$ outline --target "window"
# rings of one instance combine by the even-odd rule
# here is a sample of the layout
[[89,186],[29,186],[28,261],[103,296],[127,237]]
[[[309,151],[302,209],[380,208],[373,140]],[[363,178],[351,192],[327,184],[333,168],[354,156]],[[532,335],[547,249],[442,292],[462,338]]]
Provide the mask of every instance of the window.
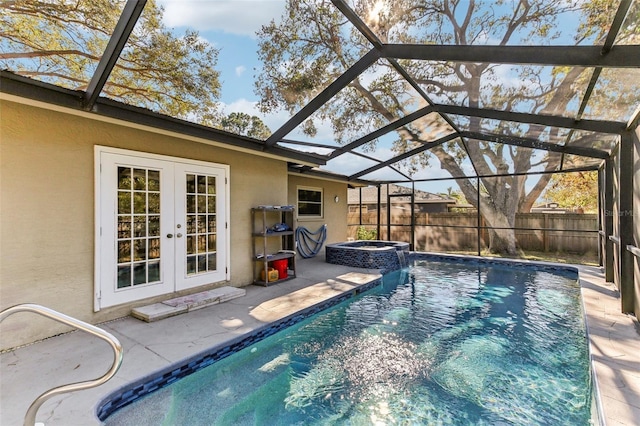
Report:
[[323,217],[323,192],[321,188],[302,187],[298,187],[298,217],[305,218],[319,218]]

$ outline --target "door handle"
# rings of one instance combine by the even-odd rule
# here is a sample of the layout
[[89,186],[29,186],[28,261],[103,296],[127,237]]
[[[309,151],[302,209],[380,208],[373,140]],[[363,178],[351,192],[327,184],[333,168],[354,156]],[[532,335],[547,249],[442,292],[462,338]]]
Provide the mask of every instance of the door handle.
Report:
[[173,238],[173,234],[169,233],[168,235],[167,233],[167,238]]

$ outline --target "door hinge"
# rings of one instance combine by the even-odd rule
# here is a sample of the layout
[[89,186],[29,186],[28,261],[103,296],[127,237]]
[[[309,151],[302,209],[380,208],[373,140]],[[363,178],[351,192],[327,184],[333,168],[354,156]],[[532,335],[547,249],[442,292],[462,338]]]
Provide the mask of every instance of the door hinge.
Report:
[[228,229],[228,222],[225,222],[225,229]]
[[228,274],[228,267],[225,267],[225,274]]

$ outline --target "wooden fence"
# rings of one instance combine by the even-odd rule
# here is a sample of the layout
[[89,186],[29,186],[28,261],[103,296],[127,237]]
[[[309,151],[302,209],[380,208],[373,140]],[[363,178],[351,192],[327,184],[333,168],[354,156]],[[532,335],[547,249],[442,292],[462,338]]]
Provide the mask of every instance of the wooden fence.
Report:
[[[598,249],[598,219],[596,214],[521,213],[516,215],[515,233],[517,249],[525,252],[562,253],[588,256],[590,260],[597,259]],[[486,224],[481,217],[479,233],[477,213],[415,213],[415,245],[414,250],[421,251],[454,252],[467,251],[475,252],[478,248],[478,235],[480,235],[480,247],[485,250],[489,244],[489,235]],[[387,238],[387,217],[384,213],[381,217],[381,234],[378,238],[400,241],[411,242],[411,214],[401,214],[392,216],[391,231],[391,238]],[[360,213],[348,213],[349,237],[357,240],[357,231],[360,225]],[[377,214],[373,213],[362,213],[362,226],[366,229],[376,229]]]

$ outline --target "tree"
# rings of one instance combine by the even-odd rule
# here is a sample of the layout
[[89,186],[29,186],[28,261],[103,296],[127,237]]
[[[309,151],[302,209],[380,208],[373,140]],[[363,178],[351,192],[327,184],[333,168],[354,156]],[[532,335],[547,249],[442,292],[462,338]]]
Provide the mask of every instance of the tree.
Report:
[[271,133],[270,129],[262,121],[258,116],[251,116],[245,113],[239,112],[233,112],[221,119],[219,128],[236,134],[243,135],[259,139],[267,139]]
[[[109,78],[102,93],[111,98],[169,115],[208,125],[215,124],[220,119],[217,100],[220,94],[219,72],[215,68],[218,52],[196,32],[188,30],[181,36],[175,35],[162,24],[163,8],[157,6],[154,0],[149,0]],[[13,1],[0,1],[0,68],[13,70],[20,74],[76,90],[85,90],[95,68],[118,21],[123,2],[115,0],[90,0],[68,1],[27,0]]]
[[[582,10],[585,24],[575,42],[603,40],[615,9],[608,6],[598,13],[598,0],[591,3],[578,0],[559,2],[536,0],[505,1],[409,0],[392,1],[364,0],[356,3],[356,11],[383,43],[450,44],[468,45],[479,44],[547,44],[559,35],[554,31],[563,12]],[[295,112],[373,47],[327,0],[290,0],[280,23],[271,22],[259,31],[259,55],[265,67],[256,84],[256,93],[261,94],[261,108],[265,111],[284,109]],[[430,63],[426,61],[404,60],[398,62],[431,98],[440,103],[463,104],[469,106],[562,115],[569,106],[580,102],[579,88],[590,79],[590,71],[583,68],[515,66],[509,67],[486,63]],[[348,142],[426,105],[426,101],[405,81],[388,61],[378,60],[367,73],[356,78],[330,102],[302,125],[308,135],[315,135],[315,119],[331,121],[338,142]],[[547,185],[551,174],[540,174],[533,185],[525,185],[528,176],[518,175],[481,178],[480,184],[483,189],[479,200],[475,179],[457,179],[458,184],[466,199],[478,208],[490,227],[490,248],[493,252],[515,254],[515,215],[517,211],[528,211]],[[428,163],[429,159],[437,158],[441,167],[457,178],[466,177],[462,161],[470,159],[478,175],[501,175],[509,173],[525,173],[536,165],[547,171],[558,170],[562,155],[551,152],[537,158],[534,150],[475,140],[456,140],[431,148],[430,152],[407,160],[404,165],[411,174]],[[456,119],[458,127],[467,130],[551,141],[562,140],[561,130],[535,125],[501,122],[472,117],[468,119]],[[437,115],[431,114],[398,129],[394,150],[398,153],[406,152],[454,130]],[[601,142],[591,134],[577,133],[570,143],[597,147]],[[630,92],[637,97],[637,89]]]
[[456,203],[466,203],[466,201],[464,197],[464,195],[461,191],[450,186],[445,189],[447,189],[446,193],[441,193],[437,195],[439,195],[446,198],[452,199],[456,201]]
[[559,206],[565,208],[580,208],[588,212],[596,212],[598,205],[598,174],[595,170],[588,172],[579,172],[554,174],[551,179],[550,184],[544,192],[544,198],[549,201],[558,203]]

